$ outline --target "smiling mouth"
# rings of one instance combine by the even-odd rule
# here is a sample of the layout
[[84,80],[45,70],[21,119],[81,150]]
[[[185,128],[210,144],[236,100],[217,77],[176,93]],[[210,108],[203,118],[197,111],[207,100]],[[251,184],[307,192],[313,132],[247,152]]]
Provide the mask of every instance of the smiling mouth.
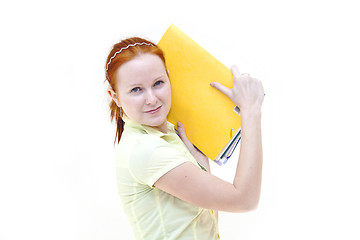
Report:
[[160,106],[156,108],[145,112],[146,113],[147,113],[153,114],[159,112],[162,106]]

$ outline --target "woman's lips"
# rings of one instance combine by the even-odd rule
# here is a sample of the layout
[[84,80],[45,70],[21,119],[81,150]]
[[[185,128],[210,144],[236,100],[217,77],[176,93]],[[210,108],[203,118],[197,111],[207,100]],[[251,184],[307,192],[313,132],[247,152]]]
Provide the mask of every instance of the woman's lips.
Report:
[[147,113],[153,114],[159,112],[162,106],[160,106],[156,108],[145,112],[146,113]]

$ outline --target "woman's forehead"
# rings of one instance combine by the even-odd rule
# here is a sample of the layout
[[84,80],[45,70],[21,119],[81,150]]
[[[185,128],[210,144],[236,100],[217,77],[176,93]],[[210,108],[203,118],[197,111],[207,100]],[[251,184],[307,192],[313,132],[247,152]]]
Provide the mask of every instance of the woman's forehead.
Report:
[[165,74],[166,76],[166,70],[164,65],[161,59],[157,55],[151,54],[142,54],[137,56],[131,60],[125,63],[118,69],[116,73],[117,79],[123,79],[120,82],[131,84],[137,81],[154,80],[160,77]]

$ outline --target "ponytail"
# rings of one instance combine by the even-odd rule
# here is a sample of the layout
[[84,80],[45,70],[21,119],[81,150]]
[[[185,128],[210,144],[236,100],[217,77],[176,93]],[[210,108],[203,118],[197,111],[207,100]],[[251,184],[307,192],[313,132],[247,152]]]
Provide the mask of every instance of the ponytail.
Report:
[[112,99],[109,105],[110,109],[110,113],[111,121],[115,121],[116,125],[116,133],[114,143],[119,143],[124,127],[124,122],[121,117],[122,113],[121,109],[117,105],[114,101]]

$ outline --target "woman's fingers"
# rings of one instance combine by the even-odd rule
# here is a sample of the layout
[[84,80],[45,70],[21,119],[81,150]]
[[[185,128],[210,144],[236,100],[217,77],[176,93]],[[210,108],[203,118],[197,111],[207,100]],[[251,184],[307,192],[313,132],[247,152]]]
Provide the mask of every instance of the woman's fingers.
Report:
[[211,82],[210,85],[215,88],[219,91],[221,92],[229,98],[231,98],[231,89],[228,88],[217,82]]
[[[215,88],[221,92],[229,98],[235,103],[236,101],[236,99],[234,99],[237,93],[235,88],[237,87],[241,78],[244,78],[244,74],[240,74],[240,73],[236,65],[233,65],[231,68],[232,73],[234,81],[234,86],[232,89],[228,88],[221,84],[217,82],[214,82],[210,83],[211,86]],[[247,75],[246,73],[246,77],[249,77],[248,73]]]
[[[210,85],[215,88],[219,91],[223,93],[225,95],[236,104],[234,100],[234,88],[231,89],[226,87],[223,85],[217,82],[214,82],[210,83]],[[241,75],[238,69],[234,64],[231,68],[232,73],[234,81],[234,87],[236,87],[236,84],[239,80]]]
[[179,136],[180,138],[184,143],[189,150],[190,151],[194,149],[193,145],[187,137],[185,132],[185,128],[181,122],[179,122],[177,123]]
[[236,65],[231,67],[234,80],[234,86],[230,89],[217,82],[212,82],[210,85],[214,87],[218,90],[224,94],[236,105],[240,108],[244,108],[261,107],[264,95],[261,81],[245,73],[240,73]]
[[238,79],[240,77],[240,73],[236,65],[234,65],[229,69],[231,69],[234,79]]
[[181,122],[177,122],[178,129],[178,133],[180,138],[183,142],[189,151],[200,164],[205,167],[209,171],[210,168],[208,164],[208,157],[206,156],[196,148],[194,146],[187,137],[185,132],[185,128],[183,124]]

